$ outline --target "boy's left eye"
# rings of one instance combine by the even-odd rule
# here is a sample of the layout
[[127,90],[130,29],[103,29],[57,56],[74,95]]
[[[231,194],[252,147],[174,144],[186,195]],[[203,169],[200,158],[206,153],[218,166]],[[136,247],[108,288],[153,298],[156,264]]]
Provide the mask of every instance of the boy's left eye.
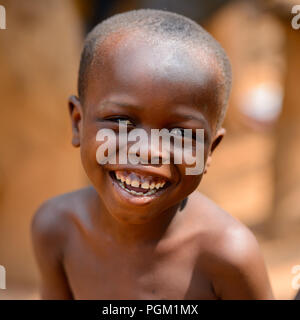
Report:
[[185,130],[188,132],[183,131],[186,129],[182,128],[177,128],[179,127],[175,128],[169,129],[170,133],[174,136],[177,137],[188,138],[192,138],[194,141],[196,138],[196,137],[195,133],[190,129]]
[[182,128],[172,128],[174,129],[170,129],[170,133],[172,133],[172,135],[179,136],[184,136],[184,129]]

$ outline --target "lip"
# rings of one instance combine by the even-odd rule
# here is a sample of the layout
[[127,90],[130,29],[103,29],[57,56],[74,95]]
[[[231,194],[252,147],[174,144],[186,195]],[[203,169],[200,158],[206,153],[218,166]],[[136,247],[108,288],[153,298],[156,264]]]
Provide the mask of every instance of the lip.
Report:
[[[172,187],[172,183],[168,180],[167,181],[166,186],[158,190],[153,194],[149,195],[134,195],[127,191],[123,189],[120,185],[120,184],[119,180],[117,180],[112,172],[116,170],[108,170],[108,175],[111,180],[115,190],[121,198],[122,199],[134,205],[141,206],[141,205],[145,205],[159,198],[168,190]],[[143,172],[142,170],[135,171],[137,170],[131,170],[129,171],[136,172],[137,172],[141,174],[147,175],[147,172]],[[162,177],[164,176],[158,175],[155,176],[163,178]]]

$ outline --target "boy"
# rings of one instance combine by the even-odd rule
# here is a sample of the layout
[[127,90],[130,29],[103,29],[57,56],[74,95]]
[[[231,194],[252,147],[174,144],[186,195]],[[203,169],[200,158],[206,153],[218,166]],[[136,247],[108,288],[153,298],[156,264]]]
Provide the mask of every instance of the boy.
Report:
[[[219,208],[203,195],[195,191],[203,174],[187,175],[185,170],[189,165],[185,163],[134,164],[128,163],[100,164],[96,157],[97,151],[101,143],[96,138],[98,130],[107,129],[118,134],[121,125],[125,124],[128,131],[139,128],[149,132],[153,129],[204,129],[204,160],[207,168],[212,153],[221,140],[225,132],[221,125],[224,116],[231,84],[231,77],[229,61],[219,44],[197,24],[189,19],[173,13],[155,10],[138,10],[117,15],[98,25],[87,37],[81,59],[78,85],[79,97],[70,97],[69,104],[73,133],[72,144],[80,149],[83,166],[92,183],[90,187],[57,197],[46,202],[35,215],[32,226],[33,243],[42,278],[42,297],[46,299],[272,299],[272,294],[266,270],[255,238],[247,228]],[[153,147],[150,143],[148,150],[150,156]],[[164,151],[159,149],[160,161]]]

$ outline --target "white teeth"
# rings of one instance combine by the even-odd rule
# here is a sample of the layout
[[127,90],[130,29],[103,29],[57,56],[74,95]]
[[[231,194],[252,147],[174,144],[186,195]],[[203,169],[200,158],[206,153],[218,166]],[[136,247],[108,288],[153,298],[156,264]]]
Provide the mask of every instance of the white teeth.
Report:
[[149,189],[149,183],[148,182],[144,182],[143,184],[142,182],[141,188],[145,189]]
[[139,187],[140,183],[138,182],[140,181],[134,180],[131,182],[131,186],[135,187]]
[[[120,181],[120,186],[121,186],[129,192],[130,192],[135,195],[149,195],[155,193],[156,191],[164,186],[166,182],[165,181],[159,182],[152,182],[146,181],[142,183],[140,180],[134,179],[136,180],[131,180],[131,178],[129,177],[124,177],[122,173],[123,172],[117,171],[115,173],[116,178]],[[124,183],[126,183],[126,185],[130,185],[134,187],[140,187],[146,190],[148,189],[149,191],[145,193],[133,191],[134,190],[129,190],[125,187]]]
[[121,177],[121,176],[119,172],[116,172],[116,176],[118,180],[119,179],[120,181]]
[[130,190],[125,187],[123,183],[119,182],[119,184],[121,187],[121,188],[134,195],[143,196],[148,196],[153,194],[157,191],[155,190],[149,190],[149,191],[145,193],[141,192],[137,192],[133,190]]
[[153,181],[150,186],[150,188],[151,190],[155,188],[155,183]]

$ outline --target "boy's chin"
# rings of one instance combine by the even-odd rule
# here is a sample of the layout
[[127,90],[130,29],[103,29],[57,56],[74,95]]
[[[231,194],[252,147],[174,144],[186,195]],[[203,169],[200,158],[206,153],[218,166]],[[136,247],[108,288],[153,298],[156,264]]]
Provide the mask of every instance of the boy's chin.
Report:
[[155,190],[155,192],[145,192],[145,194],[135,194],[138,192],[132,192],[132,190],[128,189],[110,173],[108,173],[110,181],[105,189],[98,192],[100,197],[113,218],[120,222],[128,224],[144,224],[151,221],[164,211],[170,201],[170,197],[172,193],[172,186],[168,185],[166,187],[159,190]]

